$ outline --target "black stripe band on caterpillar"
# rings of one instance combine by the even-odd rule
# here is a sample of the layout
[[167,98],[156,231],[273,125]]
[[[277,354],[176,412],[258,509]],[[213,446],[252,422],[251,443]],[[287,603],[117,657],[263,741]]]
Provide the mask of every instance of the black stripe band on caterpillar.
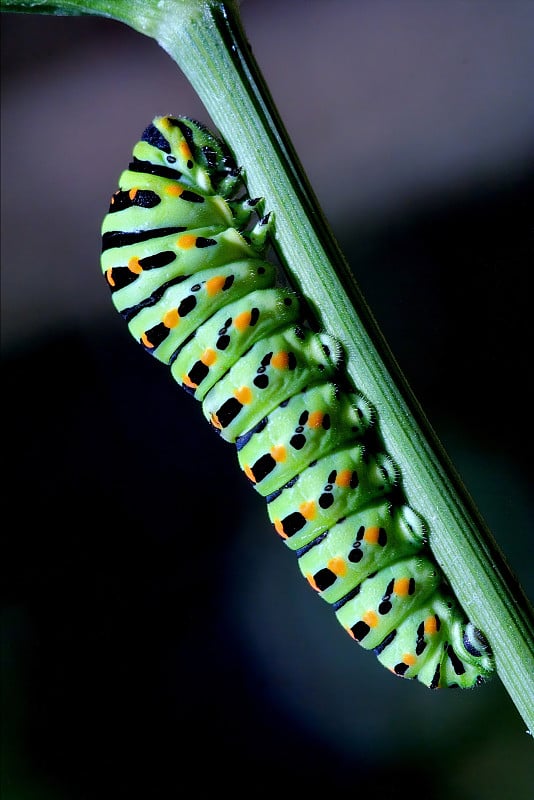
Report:
[[295,552],[301,572],[334,612],[349,634],[396,675],[417,679],[428,687],[469,687],[481,682],[493,669],[492,657],[482,634],[467,620],[427,546],[423,521],[403,500],[398,472],[390,455],[380,450],[377,422],[367,400],[351,387],[344,371],[342,347],[329,333],[315,331],[299,298],[284,282],[278,268],[265,257],[272,217],[256,215],[261,201],[249,199],[240,172],[226,147],[201,124],[186,117],[165,116],[154,119],[135,146],[129,168],[123,172],[102,227],[102,266],[116,307],[127,322],[132,335],[154,356],[169,366],[176,381],[201,402],[204,415],[221,437],[235,444],[239,464],[257,491],[265,497],[269,516],[286,545]]

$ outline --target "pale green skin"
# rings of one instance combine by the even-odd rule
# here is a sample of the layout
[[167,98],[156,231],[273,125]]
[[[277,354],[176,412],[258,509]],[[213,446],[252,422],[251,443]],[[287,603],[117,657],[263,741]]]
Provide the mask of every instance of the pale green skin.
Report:
[[389,454],[377,452],[368,443],[376,419],[364,397],[345,387],[340,344],[329,334],[311,332],[295,293],[282,286],[277,268],[265,258],[272,217],[250,226],[253,211],[262,206],[241,193],[244,185],[223,144],[201,125],[185,118],[157,117],[132,152],[138,162],[122,173],[112,209],[103,222],[102,268],[113,291],[114,305],[127,318],[131,334],[159,359],[170,365],[172,376],[201,402],[204,415],[224,439],[236,444],[239,463],[256,488],[267,500],[268,514],[280,536],[297,555],[300,570],[320,596],[333,605],[340,624],[367,649],[376,649],[379,660],[390,670],[434,688],[452,685],[467,687],[475,684],[492,671],[492,660],[475,631],[444,586],[443,576],[426,545],[423,521],[402,500],[399,474]]

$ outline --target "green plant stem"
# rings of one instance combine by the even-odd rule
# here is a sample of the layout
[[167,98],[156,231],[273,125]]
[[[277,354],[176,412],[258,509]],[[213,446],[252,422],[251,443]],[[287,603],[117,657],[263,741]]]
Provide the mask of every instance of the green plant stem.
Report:
[[91,13],[112,17],[157,40],[185,74],[241,165],[246,165],[246,177],[250,195],[265,197],[265,209],[275,211],[276,249],[296,284],[307,298],[320,324],[341,339],[347,354],[347,370],[354,383],[376,408],[384,446],[398,464],[407,501],[425,518],[430,530],[430,546],[470,619],[485,633],[494,652],[497,672],[531,733],[534,729],[534,622],[530,605],[412,393],[366,305],[303,172],[244,34],[237,3],[205,0],[166,0],[162,3],[127,0],[30,4],[3,0],[3,10],[36,10],[42,13]]

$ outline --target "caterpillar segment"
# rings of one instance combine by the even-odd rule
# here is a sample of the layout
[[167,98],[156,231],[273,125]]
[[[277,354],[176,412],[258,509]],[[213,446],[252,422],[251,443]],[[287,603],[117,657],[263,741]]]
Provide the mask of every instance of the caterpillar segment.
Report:
[[329,381],[316,384],[282,402],[253,428],[236,440],[239,464],[258,492],[264,496],[272,494],[291,480],[311,463],[335,450],[344,444],[361,439],[371,428],[373,423],[373,412],[368,402],[362,395],[340,391],[338,385]]
[[243,311],[241,300],[225,305],[194,332],[176,353],[172,364],[171,371],[176,380],[199,400],[203,400],[207,391],[225,375],[235,362],[259,340],[264,338],[283,324],[289,325],[298,319],[300,312],[298,300],[294,293],[287,289],[258,289],[249,293],[247,297],[248,307]]
[[424,521],[403,499],[402,482],[392,454],[380,451],[379,419],[365,397],[351,387],[344,370],[342,348],[335,338],[308,323],[305,301],[287,286],[287,280],[267,256],[274,217],[263,213],[263,200],[248,197],[243,176],[225,145],[203,125],[187,117],[159,116],[146,128],[118,182],[102,225],[102,268],[116,308],[126,321],[133,337],[153,356],[169,366],[173,379],[200,403],[204,417],[221,437],[235,446],[238,463],[254,489],[265,498],[268,515],[278,535],[295,554],[300,571],[315,592],[330,605],[341,626],[395,675],[416,680],[431,688],[475,686],[494,670],[491,652],[482,634],[469,622],[450,590],[428,547]]
[[335,451],[312,464],[279,492],[267,498],[269,516],[276,530],[291,549],[296,550],[308,544],[334,525],[338,521],[375,498],[389,493],[395,486],[397,472],[389,456],[382,454],[367,454],[364,446],[351,444],[347,448]]
[[179,348],[198,328],[210,313],[226,306],[229,301],[238,300],[248,294],[251,286],[268,287],[272,279],[272,265],[256,260],[247,260],[220,267],[216,269],[202,271],[166,288],[163,294],[156,293],[139,305],[123,310],[123,315],[133,336],[160,360],[168,365],[175,359]]
[[339,344],[327,334],[315,334],[310,330],[298,325],[289,327],[256,343],[207,394],[202,405],[204,415],[219,432],[226,441],[235,443],[238,437],[254,426],[283,400],[306,388],[310,383],[326,379],[334,375],[340,353]]
[[362,581],[391,563],[416,554],[421,551],[425,541],[424,525],[420,517],[407,505],[392,506],[390,500],[380,497],[359,510],[336,521],[325,534],[316,538],[308,545],[297,551],[299,569],[312,586],[327,603],[336,603],[351,593]]

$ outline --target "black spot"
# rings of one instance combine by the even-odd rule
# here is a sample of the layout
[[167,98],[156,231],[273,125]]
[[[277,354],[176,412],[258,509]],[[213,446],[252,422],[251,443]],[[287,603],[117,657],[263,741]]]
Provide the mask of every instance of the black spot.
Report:
[[231,341],[230,336],[226,334],[219,337],[218,338],[216,344],[216,348],[221,351],[224,351],[229,345]]
[[303,528],[306,524],[306,518],[299,512],[293,512],[282,520],[282,525],[284,533],[289,537],[291,537]]
[[144,271],[161,268],[173,262],[176,258],[176,254],[171,251],[161,251],[157,253],[143,258],[138,261]]
[[316,573],[313,577],[314,582],[319,592],[321,592],[325,590],[331,586],[336,582],[337,578],[334,572],[327,568],[323,568]]
[[205,198],[201,195],[200,195],[195,192],[188,190],[184,190],[178,199],[188,202],[199,204],[205,203]]
[[109,213],[112,214],[128,209],[134,206],[146,208],[150,209],[155,207],[162,202],[158,194],[150,190],[144,190],[138,189],[132,197],[129,190],[118,190],[112,197],[112,201],[109,207]]
[[209,372],[209,367],[205,365],[202,361],[197,361],[190,370],[188,374],[189,380],[197,386],[205,379]]
[[441,672],[441,664],[438,662],[435,672],[431,681],[428,687],[432,689],[436,689],[440,687]]
[[187,295],[180,303],[178,307],[178,313],[180,318],[184,317],[188,314],[196,307],[197,303],[197,299],[192,295]]
[[216,239],[198,236],[195,241],[195,247],[201,249],[207,248],[213,246],[217,244]]
[[392,608],[392,604],[390,600],[386,598],[386,600],[381,601],[378,607],[378,611],[381,616],[385,615],[390,612]]
[[306,437],[301,434],[294,434],[291,438],[289,442],[290,446],[294,449],[298,451],[304,447],[306,443]]
[[157,128],[151,123],[144,131],[141,137],[141,141],[147,142],[149,144],[166,153],[171,153],[171,148],[169,142]]
[[351,627],[351,631],[356,641],[360,642],[369,634],[370,628],[368,624],[361,620]]
[[254,464],[251,470],[256,482],[260,482],[262,480],[276,467],[276,460],[269,454],[263,454]]
[[334,497],[332,493],[322,493],[319,498],[318,503],[321,508],[325,510],[332,506],[334,502]]
[[227,427],[238,415],[243,407],[243,405],[235,398],[228,398],[216,413],[217,418],[222,428]]
[[258,389],[263,390],[267,388],[269,384],[269,379],[266,374],[262,374],[256,376],[253,381],[254,384]]
[[232,319],[228,318],[225,322],[219,329],[217,335],[219,336],[223,336],[226,334],[232,323]]
[[461,660],[457,655],[449,644],[446,645],[447,653],[453,667],[455,674],[459,675],[463,675],[465,672],[465,666]]
[[297,366],[297,360],[296,356],[294,352],[290,351],[289,353],[288,351],[288,358],[287,369],[291,371],[293,371]]
[[169,328],[162,323],[160,323],[144,333],[151,345],[151,347],[147,347],[141,339],[140,342],[145,349],[150,352],[157,348],[166,338],[169,333]]
[[114,292],[118,291],[134,282],[139,277],[138,274],[131,272],[128,267],[114,267],[110,272],[110,277],[113,282],[113,286],[108,282],[109,287],[113,293]]
[[363,556],[363,552],[360,547],[359,541],[354,548],[349,552],[348,556],[348,560],[352,563],[358,563],[362,560]]

